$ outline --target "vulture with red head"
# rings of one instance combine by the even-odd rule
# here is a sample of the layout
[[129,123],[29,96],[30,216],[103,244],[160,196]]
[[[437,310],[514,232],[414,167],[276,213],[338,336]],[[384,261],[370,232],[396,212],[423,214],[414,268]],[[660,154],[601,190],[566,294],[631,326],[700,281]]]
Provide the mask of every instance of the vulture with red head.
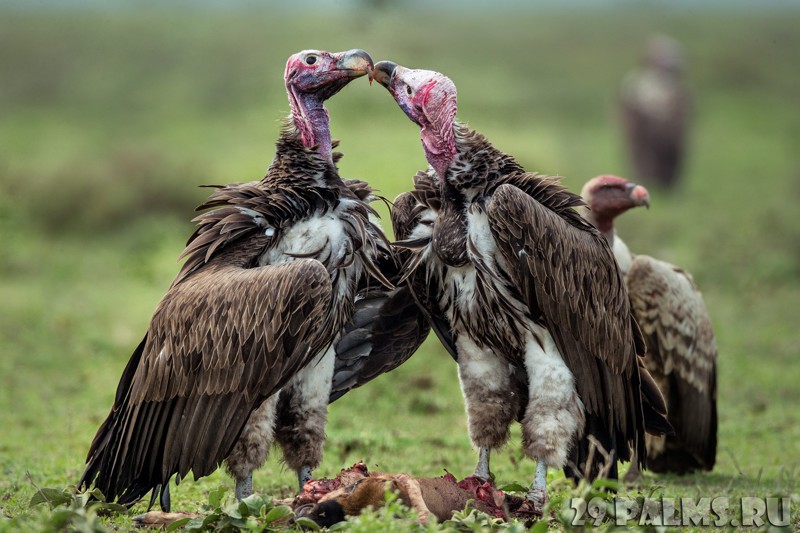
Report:
[[610,476],[616,476],[616,459],[629,460],[631,448],[644,457],[645,430],[668,431],[662,397],[637,357],[644,352],[644,340],[634,320],[622,275],[605,238],[574,209],[584,203],[560,184],[559,179],[526,172],[515,159],[494,147],[485,137],[456,121],[456,88],[451,80],[438,72],[413,70],[386,61],[376,64],[374,78],[385,86],[408,117],[421,128],[422,145],[430,167],[414,176],[414,190],[397,198],[391,219],[405,257],[404,276],[438,336],[456,359],[467,411],[470,439],[481,450],[475,477],[490,479],[489,452],[506,444],[510,426],[516,417],[521,420],[524,453],[537,461],[535,479],[527,496],[532,513],[540,513],[546,498],[546,468],[568,468],[572,474],[598,475],[603,458],[589,446],[594,438],[609,455]]
[[[603,234],[612,246],[616,259],[625,276],[632,307],[638,322],[644,333],[648,349],[645,364],[659,386],[667,403],[669,420],[674,428],[675,435],[663,437],[647,437],[648,469],[657,472],[672,472],[681,474],[695,470],[711,470],[715,463],[717,439],[717,367],[717,350],[711,321],[702,296],[689,273],[678,267],[645,255],[631,254],[624,242],[615,234],[614,219],[629,209],[639,206],[649,206],[649,195],[645,188],[620,177],[605,175],[591,179],[584,187],[582,195],[589,207],[584,214]],[[634,470],[629,477],[634,478],[638,473]]]
[[[382,313],[406,317],[414,323],[406,328],[401,321],[391,326],[422,338],[404,343],[413,352],[427,332],[427,325],[394,300],[398,295],[380,268],[392,269],[393,256],[368,202],[374,197],[365,183],[338,177],[325,102],[354,79],[372,72],[372,59],[362,49],[336,53],[306,50],[289,57],[284,76],[292,112],[278,139],[276,153],[265,177],[260,181],[219,187],[199,209],[209,209],[195,219],[198,225],[181,256],[187,259],[155,311],[145,336],[123,371],[111,412],[94,437],[79,486],[97,486],[108,500],[130,506],[152,490],[151,504],[160,493],[161,509],[170,510],[168,483],[175,475],[177,483],[191,471],[196,479],[209,474],[224,462],[236,481],[236,494],[240,499],[252,493],[252,471],[263,463],[273,438],[282,446],[286,463],[297,471],[301,487],[321,460],[328,400],[367,380],[377,369],[351,363],[371,351],[371,345],[362,346],[344,362],[337,361],[335,345],[360,330],[366,338],[379,338],[389,328],[379,320]],[[371,319],[351,324],[357,310]],[[392,358],[383,353],[383,366],[392,367]],[[393,353],[402,360],[411,354]]]
[[627,75],[622,84],[619,102],[626,146],[636,179],[670,188],[677,184],[685,157],[692,102],[690,93],[682,79],[683,59],[680,47],[675,40],[665,36],[656,36],[648,42],[640,69]]

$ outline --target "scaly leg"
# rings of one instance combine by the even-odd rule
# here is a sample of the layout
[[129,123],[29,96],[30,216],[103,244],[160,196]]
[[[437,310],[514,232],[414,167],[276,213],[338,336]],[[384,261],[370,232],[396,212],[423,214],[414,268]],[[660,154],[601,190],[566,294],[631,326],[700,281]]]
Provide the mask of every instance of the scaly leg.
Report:
[[235,491],[235,495],[238,500],[242,500],[248,497],[253,494],[252,477],[252,472],[248,474],[241,480],[236,480]]
[[298,469],[297,473],[299,485],[299,492],[302,492],[304,487],[306,483],[312,479],[312,471],[311,467],[307,466],[303,466]]
[[536,514],[541,515],[548,500],[546,485],[547,466],[543,460],[537,460],[535,479],[529,491],[526,496],[526,500],[532,504],[533,510]]
[[490,448],[482,445],[479,450],[479,459],[473,476],[480,479],[485,482],[491,480],[491,475],[489,463],[490,463]]

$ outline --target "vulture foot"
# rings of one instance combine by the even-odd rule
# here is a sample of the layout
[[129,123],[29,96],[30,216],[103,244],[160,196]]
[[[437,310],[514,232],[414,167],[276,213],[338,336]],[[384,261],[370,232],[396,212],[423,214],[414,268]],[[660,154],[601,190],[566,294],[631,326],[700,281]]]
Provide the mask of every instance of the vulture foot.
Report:
[[530,515],[538,517],[542,517],[544,508],[549,501],[546,490],[545,488],[532,487],[526,496],[525,502],[520,507],[516,513],[520,515]]
[[249,473],[244,479],[236,481],[235,491],[235,495],[238,500],[242,500],[248,497],[253,494],[252,477],[252,473]]

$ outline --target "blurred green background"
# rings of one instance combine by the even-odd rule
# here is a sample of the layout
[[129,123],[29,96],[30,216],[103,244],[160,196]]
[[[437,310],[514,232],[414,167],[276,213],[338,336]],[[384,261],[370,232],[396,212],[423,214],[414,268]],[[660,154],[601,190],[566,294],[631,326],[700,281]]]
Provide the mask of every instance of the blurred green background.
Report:
[[[41,487],[76,483],[92,436],[110,407],[119,375],[177,269],[176,259],[192,229],[193,208],[209,193],[197,185],[249,181],[262,177],[272,158],[280,120],[288,111],[282,76],[286,57],[301,49],[366,49],[375,59],[442,71],[459,86],[459,117],[532,170],[566,176],[566,184],[576,191],[594,174],[629,172],[615,109],[617,84],[638,61],[645,40],[658,31],[682,42],[696,108],[685,175],[678,191],[651,190],[651,208],[623,216],[618,229],[632,250],[677,263],[693,273],[712,313],[719,347],[720,448],[715,472],[683,478],[647,477],[645,493],[655,487],[677,496],[797,493],[800,458],[800,208],[800,5],[764,8],[621,2],[577,7],[492,8],[485,4],[406,5],[341,1],[297,6],[244,3],[229,9],[211,2],[198,9],[129,4],[116,7],[13,3],[0,7],[0,446],[0,508],[6,518],[24,519],[33,487],[26,473]],[[474,467],[454,364],[436,343],[430,340],[406,366],[343,398],[331,408],[326,459],[317,473],[328,476],[362,458],[372,468],[438,476],[444,466],[462,478]],[[328,103],[334,137],[342,140],[341,175],[368,180],[390,199],[410,187],[412,174],[425,165],[417,131],[380,86],[372,86],[359,79]],[[492,467],[503,482],[532,480],[533,462],[522,460],[518,433]],[[220,472],[198,483],[186,483],[173,493],[174,507],[195,511],[211,487],[233,483]],[[295,483],[275,454],[256,477],[256,489],[288,496]]]

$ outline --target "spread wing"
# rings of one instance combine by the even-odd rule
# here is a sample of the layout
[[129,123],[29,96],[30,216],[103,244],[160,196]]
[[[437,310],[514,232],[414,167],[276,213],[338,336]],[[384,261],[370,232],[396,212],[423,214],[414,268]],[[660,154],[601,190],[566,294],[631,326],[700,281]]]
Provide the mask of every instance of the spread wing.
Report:
[[335,347],[336,355],[330,400],[332,402],[338,399],[350,390],[359,387],[382,374],[395,369],[411,357],[427,337],[430,330],[430,326],[411,295],[409,286],[401,286],[391,291],[379,290],[366,293],[355,303],[355,313]]
[[[643,340],[633,320],[622,275],[604,238],[570,207],[570,195],[552,178],[529,175],[526,192],[511,184],[499,185],[487,206],[488,221],[500,251],[511,271],[512,281],[529,307],[533,318],[549,330],[565,362],[575,377],[576,388],[587,410],[587,432],[594,433],[607,450],[616,449],[619,459],[629,459],[628,444],[644,457],[644,424],[637,353],[644,353]],[[543,202],[554,205],[555,209],[544,206]]]
[[670,422],[674,425],[676,436],[667,438],[667,448],[678,447],[692,456],[704,468],[711,469],[715,463],[717,423],[716,400],[716,368],[717,350],[711,321],[701,294],[688,273],[670,264],[647,256],[636,255],[627,276],[627,283],[634,312],[647,340],[648,354],[645,360],[649,369],[656,378],[663,382],[663,389],[667,398]]
[[314,260],[300,260],[286,264],[242,269],[214,259],[204,267],[173,285],[159,304],[144,339],[131,358],[123,374],[112,411],[96,435],[87,458],[87,467],[78,486],[95,484],[107,498],[125,504],[134,503],[154,487],[165,485],[175,473],[181,479],[191,470],[196,478],[209,474],[228,455],[253,409],[287,382],[320,348],[319,328],[331,300],[330,277],[322,264]]
[[435,272],[430,272],[421,264],[425,250],[429,246],[439,200],[438,192],[429,174],[420,172],[415,177],[416,190],[399,195],[395,201],[391,213],[393,228],[396,240],[396,254],[402,265],[401,270],[409,288],[409,293],[424,314],[436,335],[453,358],[457,360],[457,352],[449,323],[444,312],[440,307],[436,289],[440,285]]

